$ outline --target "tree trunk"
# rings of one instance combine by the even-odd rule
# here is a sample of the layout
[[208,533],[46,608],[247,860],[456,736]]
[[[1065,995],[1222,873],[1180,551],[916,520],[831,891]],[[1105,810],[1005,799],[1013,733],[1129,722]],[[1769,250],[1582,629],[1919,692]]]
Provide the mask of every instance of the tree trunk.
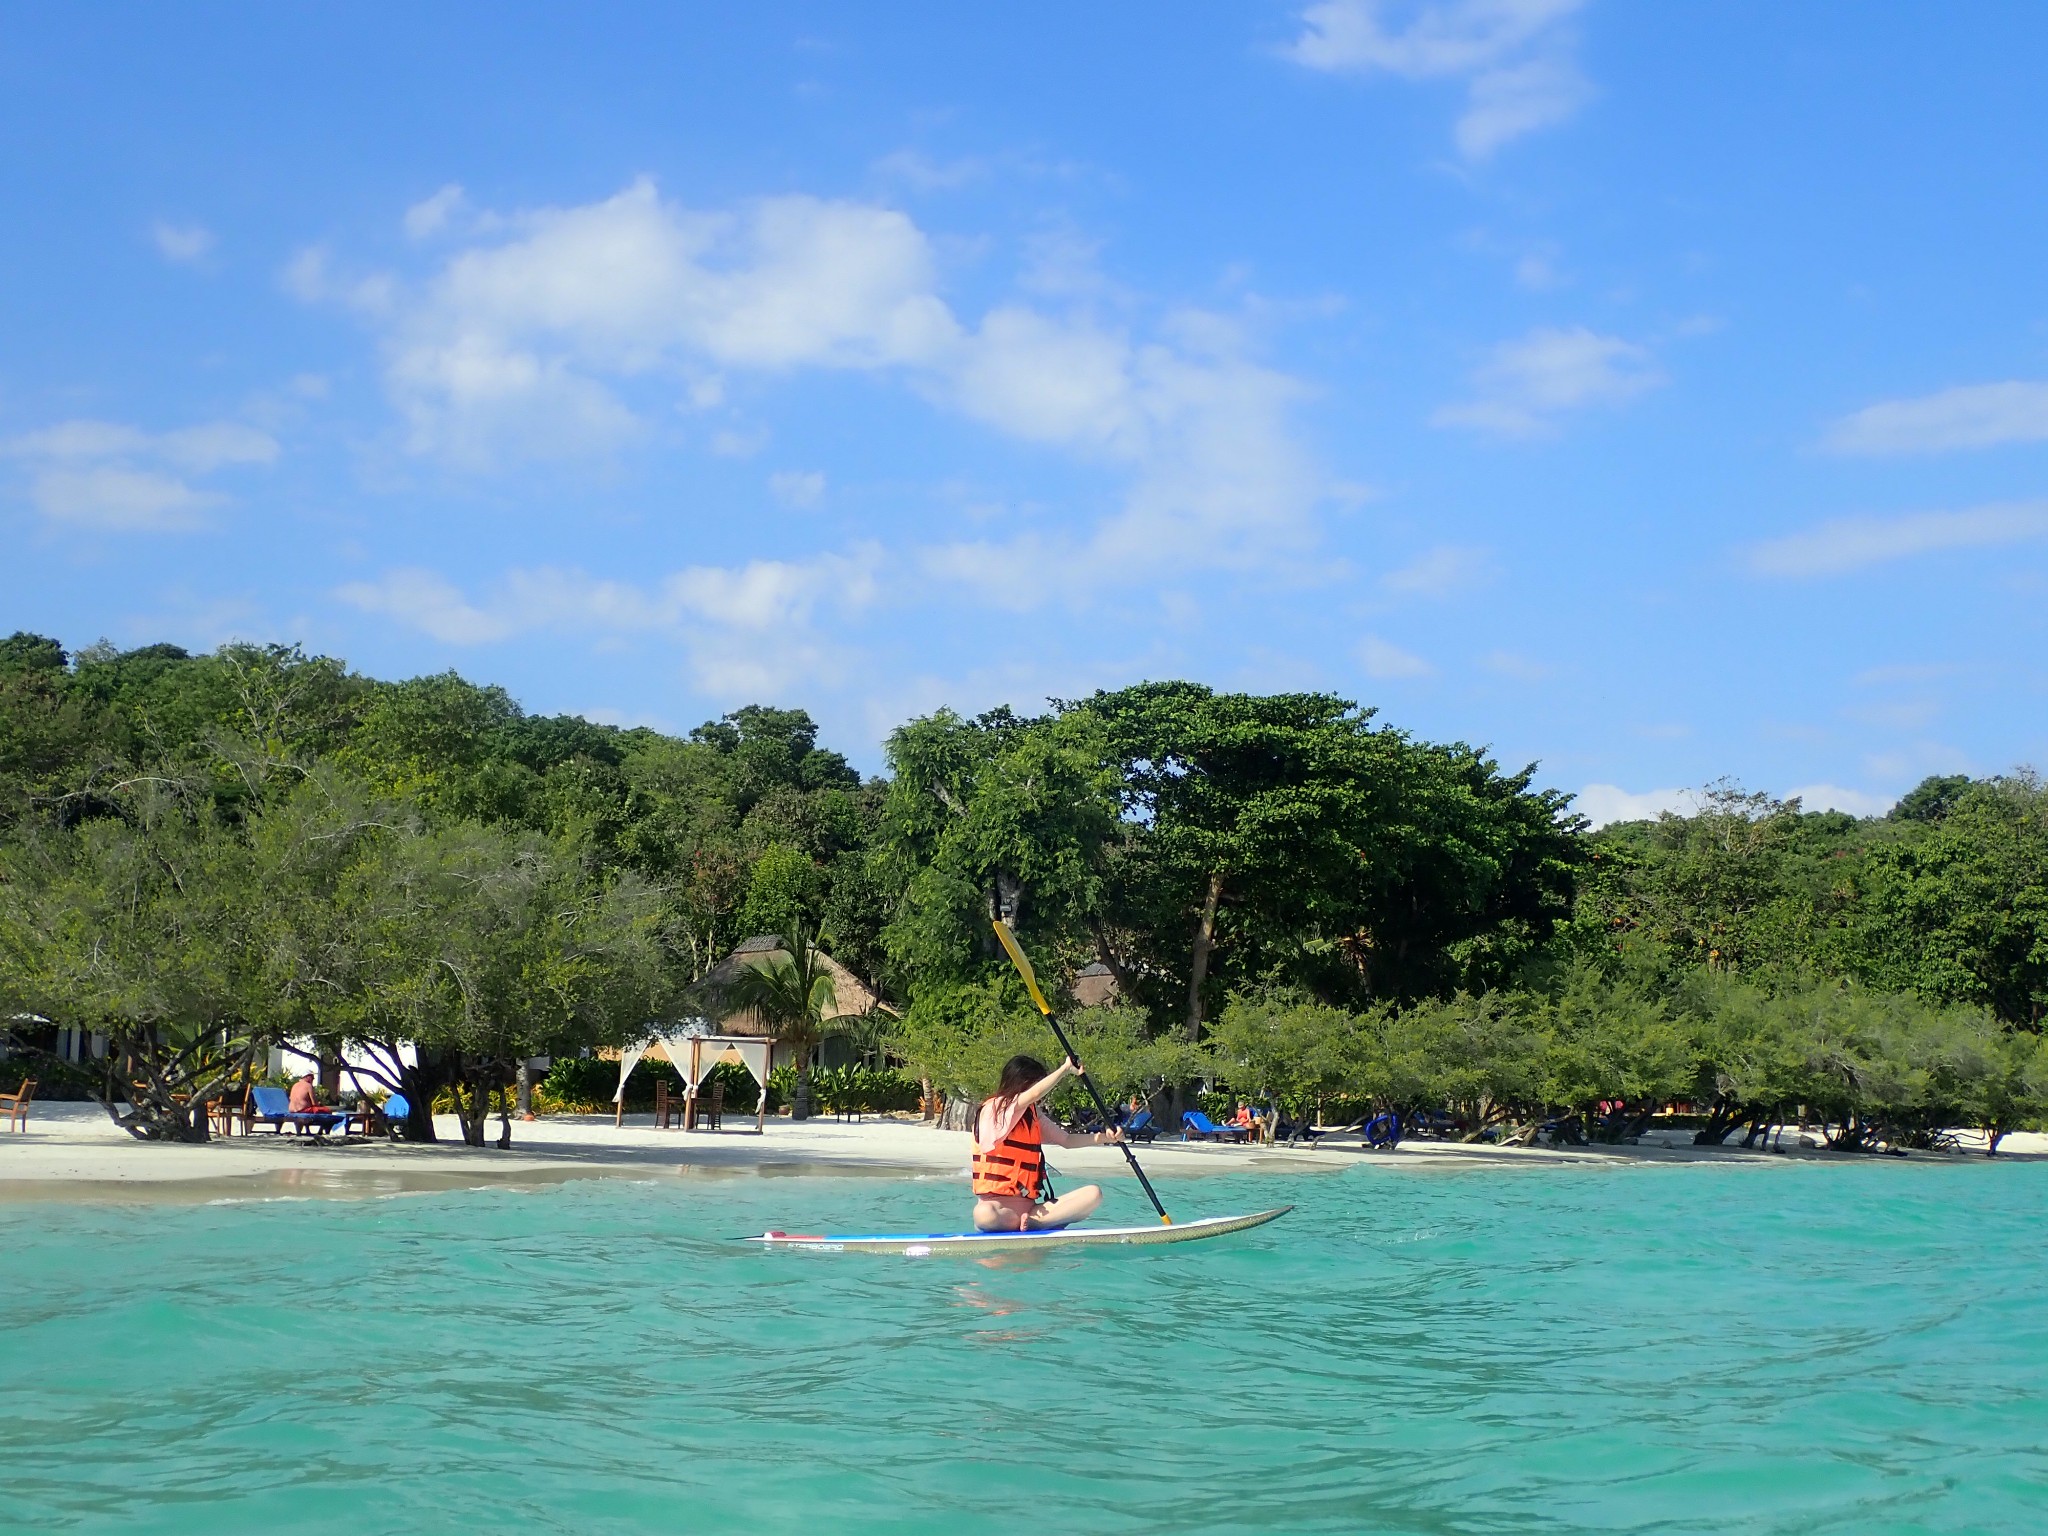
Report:
[[408,1105],[403,1135],[406,1142],[433,1143],[438,1140],[433,1117],[433,1104],[441,1086],[441,1072],[431,1070],[424,1064],[411,1068],[402,1068],[399,1074],[402,1093]]
[[530,1058],[522,1058],[519,1063],[516,1076],[518,1117],[523,1121],[531,1121],[536,1118],[532,1108],[532,1064]]
[[974,1120],[977,1107],[974,1101],[949,1091],[946,1095],[944,1107],[939,1120],[939,1128],[943,1130],[960,1131],[972,1134],[975,1129]]
[[467,1099],[465,1103],[462,1086],[458,1085],[457,1098],[465,1144],[476,1147],[484,1146],[484,1128],[488,1113],[488,1085],[485,1067],[480,1063],[472,1067],[467,1088]]
[[791,1103],[791,1117],[794,1122],[809,1119],[812,1112],[810,1088],[809,1051],[808,1046],[799,1047],[795,1063],[795,1077]]
[[1717,1101],[1710,1110],[1707,1125],[1695,1132],[1692,1144],[1702,1146],[1722,1146],[1737,1124],[1741,1123],[1742,1113],[1740,1106],[1729,1101]]
[[[499,1150],[512,1150],[512,1136],[510,1110],[511,1089],[501,1083],[497,1090],[501,1127],[496,1145]],[[519,1069],[522,1078],[528,1074],[523,1060]]]
[[406,1066],[393,1045],[387,1051],[398,1081],[400,1091],[407,1101],[408,1111],[404,1126],[404,1138],[407,1142],[434,1143],[438,1140],[433,1117],[433,1103],[443,1087],[455,1087],[459,1114],[460,1108],[459,1075],[437,1054],[419,1050],[413,1066]]
[[1120,996],[1125,1003],[1136,1003],[1134,978],[1111,944],[1107,932],[1098,918],[1090,918],[1089,925],[1099,959],[1111,972],[1115,979]]
[[1199,1042],[1203,1017],[1203,995],[1214,941],[1217,910],[1224,884],[1222,874],[1217,872],[1210,875],[1204,902],[1195,933],[1190,966],[1190,977],[1186,1023],[1186,1036],[1190,1042]]
[[1023,921],[1024,891],[1022,880],[1012,872],[998,868],[994,874],[991,918],[1003,920],[1014,929],[1020,927]]

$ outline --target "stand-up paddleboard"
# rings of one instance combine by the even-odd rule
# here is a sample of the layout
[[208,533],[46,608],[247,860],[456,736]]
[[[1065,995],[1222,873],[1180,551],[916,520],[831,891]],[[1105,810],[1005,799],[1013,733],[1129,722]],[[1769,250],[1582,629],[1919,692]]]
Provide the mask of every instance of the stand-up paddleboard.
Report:
[[1293,1209],[1287,1206],[1247,1215],[1208,1217],[1171,1225],[1096,1228],[1078,1227],[1020,1232],[983,1232],[932,1234],[810,1235],[770,1231],[758,1237],[740,1239],[769,1249],[890,1254],[913,1257],[1045,1250],[1080,1246],[1149,1245],[1183,1243],[1240,1232],[1269,1223]]

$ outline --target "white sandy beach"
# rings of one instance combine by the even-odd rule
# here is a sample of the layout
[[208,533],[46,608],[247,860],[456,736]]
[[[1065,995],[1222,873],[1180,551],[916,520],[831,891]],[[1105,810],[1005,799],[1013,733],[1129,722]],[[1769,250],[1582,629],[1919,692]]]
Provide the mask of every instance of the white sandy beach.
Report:
[[[838,1174],[966,1177],[968,1138],[905,1119],[771,1121],[761,1135],[743,1120],[720,1132],[657,1130],[644,1114],[615,1129],[609,1116],[559,1116],[514,1124],[514,1150],[465,1147],[452,1117],[437,1123],[443,1142],[419,1145],[357,1139],[347,1142],[262,1131],[194,1146],[137,1142],[91,1104],[38,1103],[24,1134],[0,1133],[0,1199],[204,1199],[239,1193],[347,1197],[503,1183],[551,1183],[579,1177]],[[1166,1176],[1343,1169],[1365,1160],[1381,1166],[1441,1167],[1484,1162],[1558,1163],[1778,1161],[1773,1154],[1692,1147],[1683,1132],[1653,1133],[1639,1146],[1583,1149],[1507,1148],[1410,1140],[1392,1152],[1366,1152],[1356,1146],[1273,1148],[1159,1141],[1139,1151],[1147,1170]],[[1112,1148],[1059,1151],[1053,1164],[1070,1180],[1124,1175],[1124,1159]],[[2016,1134],[2000,1150],[2019,1158],[2048,1155],[2048,1136]],[[1787,1155],[1830,1158],[1856,1156],[1790,1149]],[[1945,1160],[1919,1152],[1916,1161]]]

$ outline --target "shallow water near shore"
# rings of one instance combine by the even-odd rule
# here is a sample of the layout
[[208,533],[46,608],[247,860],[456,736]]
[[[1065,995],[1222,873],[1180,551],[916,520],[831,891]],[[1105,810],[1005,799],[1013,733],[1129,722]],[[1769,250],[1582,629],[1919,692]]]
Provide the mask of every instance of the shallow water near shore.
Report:
[[[87,1531],[642,1532],[727,1528],[755,1531],[1825,1532],[2014,1531],[2048,1524],[2048,1287],[2040,1277],[2048,1167],[1892,1164],[1388,1169],[1163,1184],[1176,1215],[1298,1204],[1279,1224],[1209,1244],[982,1261],[756,1253],[725,1239],[760,1230],[925,1230],[956,1225],[966,1203],[957,1179],[594,1180],[339,1203],[291,1200],[192,1206],[23,1205],[0,1209],[0,1470],[10,1529]],[[1136,1187],[1117,1183],[1103,1219],[1140,1219]]]

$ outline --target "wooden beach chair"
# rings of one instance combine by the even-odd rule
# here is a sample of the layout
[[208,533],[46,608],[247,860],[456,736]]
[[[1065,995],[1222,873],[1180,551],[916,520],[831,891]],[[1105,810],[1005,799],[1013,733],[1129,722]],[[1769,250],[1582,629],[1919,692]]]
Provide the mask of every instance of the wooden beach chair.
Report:
[[12,1094],[0,1094],[0,1115],[6,1115],[10,1122],[10,1130],[24,1131],[33,1094],[37,1084],[35,1079],[24,1079],[19,1090]]

